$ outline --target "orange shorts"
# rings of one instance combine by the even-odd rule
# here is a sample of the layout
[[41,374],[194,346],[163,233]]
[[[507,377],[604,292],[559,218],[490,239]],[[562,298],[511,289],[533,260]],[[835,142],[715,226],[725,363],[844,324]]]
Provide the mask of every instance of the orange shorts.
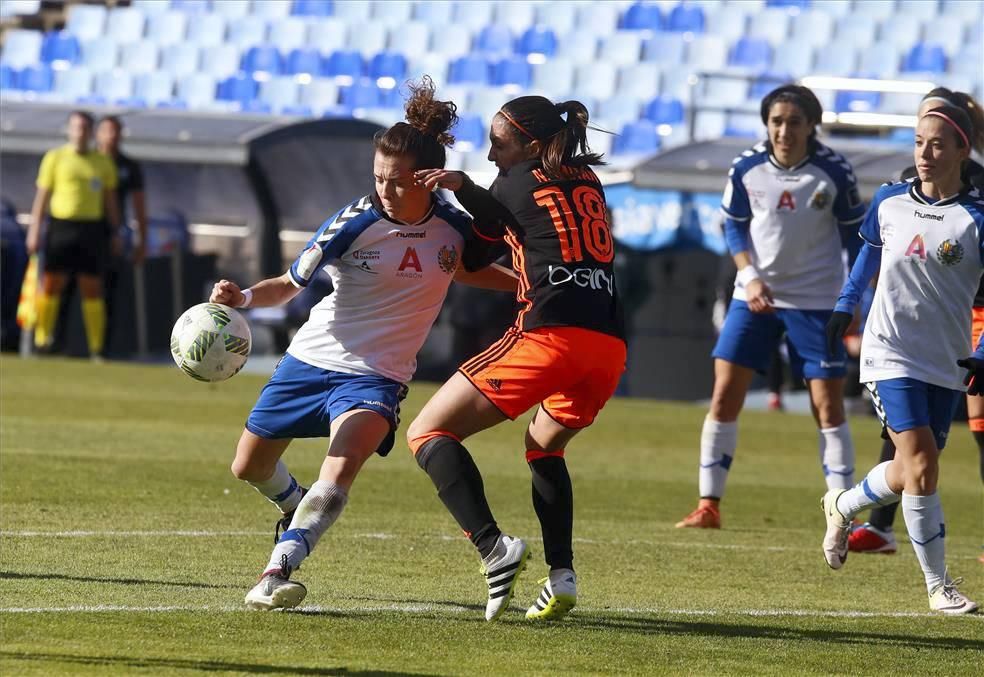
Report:
[[984,330],[984,307],[974,307],[972,310],[972,332],[971,343],[972,349],[976,349],[979,340]]
[[621,339],[595,331],[574,327],[545,327],[523,332],[511,327],[502,338],[480,354],[464,363],[458,370],[507,417],[513,420],[538,403],[550,417],[565,427],[575,429],[588,427],[614,392],[625,369],[626,345]]

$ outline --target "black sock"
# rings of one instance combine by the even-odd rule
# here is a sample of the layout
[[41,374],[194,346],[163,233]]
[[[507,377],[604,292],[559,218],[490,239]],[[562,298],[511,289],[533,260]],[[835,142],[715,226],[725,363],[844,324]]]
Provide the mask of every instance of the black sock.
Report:
[[980,474],[982,482],[984,482],[984,431],[973,431],[973,435],[979,449]]
[[461,443],[449,437],[441,436],[430,440],[420,447],[415,456],[419,466],[428,474],[438,491],[439,497],[484,558],[491,553],[501,532],[497,526],[485,496],[482,477],[470,454]]
[[571,479],[564,458],[557,456],[548,456],[529,462],[532,475],[532,495],[533,505],[541,526],[546,562],[551,569],[564,568],[573,569],[572,536],[573,512],[573,500]]
[[[892,529],[899,503],[897,502],[890,505],[874,507],[871,511],[869,519],[870,524],[881,530]],[[879,463],[890,461],[894,458],[896,450],[894,443],[889,439],[885,439],[883,444]]]

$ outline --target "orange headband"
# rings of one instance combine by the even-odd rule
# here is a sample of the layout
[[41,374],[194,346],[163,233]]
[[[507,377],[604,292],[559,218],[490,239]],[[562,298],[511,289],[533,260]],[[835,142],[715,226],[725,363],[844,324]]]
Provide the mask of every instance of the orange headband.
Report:
[[923,116],[933,115],[941,118],[956,130],[966,146],[969,148],[970,146],[969,140],[966,134],[956,122],[944,113],[934,110],[928,112]]
[[510,123],[531,140],[538,140],[530,132],[521,125],[512,117],[507,113],[503,110],[501,108],[498,112]]

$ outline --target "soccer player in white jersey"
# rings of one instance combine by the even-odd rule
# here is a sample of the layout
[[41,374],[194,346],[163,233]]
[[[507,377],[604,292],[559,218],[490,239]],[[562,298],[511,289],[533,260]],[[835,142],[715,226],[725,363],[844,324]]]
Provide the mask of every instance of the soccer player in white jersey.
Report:
[[775,348],[785,333],[794,378],[806,379],[819,434],[820,459],[828,487],[847,488],[853,484],[854,451],[842,400],[847,358],[842,345],[828,355],[823,330],[846,274],[842,252],[847,247],[850,260],[861,245],[855,231],[864,213],[852,168],[844,158],[815,139],[822,114],[822,106],[809,88],[786,84],[770,92],[761,102],[761,117],[768,130],[768,140],[743,153],[732,164],[722,203],[726,238],[738,270],[733,298],[713,354],[715,378],[710,410],[704,422],[700,441],[699,502],[697,509],[677,523],[676,527],[721,528],[719,505],[737,447],[737,420],[755,373],[765,371]]
[[826,333],[831,344],[841,342],[861,293],[877,272],[880,278],[862,338],[860,378],[871,391],[881,422],[896,445],[895,459],[877,464],[857,486],[847,490],[829,489],[820,502],[828,525],[822,547],[828,566],[840,569],[848,556],[848,534],[852,518],[863,509],[901,501],[904,521],[928,588],[930,609],[947,614],[973,613],[978,606],[957,589],[960,579],[950,579],[945,562],[945,523],[937,486],[939,453],[944,448],[955,407],[967,383],[969,395],[980,394],[984,385],[984,338],[970,357],[965,359],[972,304],[984,269],[984,196],[962,180],[962,169],[969,157],[972,126],[965,111],[944,104],[925,113],[917,123],[914,152],[917,178],[881,187],[875,196],[859,231],[865,243],[837,302]]
[[[284,275],[262,281],[245,290],[225,279],[216,284],[209,300],[237,307],[273,306],[288,302],[323,268],[331,278],[334,290],[314,307],[307,322],[301,327],[249,415],[232,463],[232,474],[252,485],[285,513],[286,526],[257,585],[246,596],[246,604],[253,609],[291,608],[303,601],[306,587],[288,578],[345,508],[352,483],[364,463],[376,452],[385,457],[393,445],[400,404],[416,366],[415,358],[440,310],[452,278],[503,291],[516,291],[517,277],[500,267],[490,267],[470,274],[458,268],[471,231],[471,219],[417,183],[412,173],[419,168],[443,168],[446,158],[445,147],[454,141],[447,132],[456,120],[454,103],[435,100],[433,83],[427,78],[415,87],[406,105],[406,119],[374,137],[374,192],[354,201],[325,222]],[[292,440],[299,437],[331,437],[318,480],[304,494],[280,458]]]

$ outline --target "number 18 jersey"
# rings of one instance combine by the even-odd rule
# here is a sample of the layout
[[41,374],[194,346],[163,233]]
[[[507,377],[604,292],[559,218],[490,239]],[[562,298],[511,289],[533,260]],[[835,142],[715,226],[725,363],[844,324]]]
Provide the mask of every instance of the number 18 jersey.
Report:
[[559,326],[578,327],[624,338],[623,318],[613,270],[614,243],[609,225],[603,189],[596,174],[588,167],[573,169],[561,180],[552,179],[546,175],[539,160],[516,164],[498,177],[490,188],[491,195],[512,214],[505,224],[487,224],[476,214],[475,232],[479,237],[491,240],[503,238],[512,251],[513,267],[520,277],[517,295],[520,307],[516,323],[518,328],[525,331],[539,327]]

